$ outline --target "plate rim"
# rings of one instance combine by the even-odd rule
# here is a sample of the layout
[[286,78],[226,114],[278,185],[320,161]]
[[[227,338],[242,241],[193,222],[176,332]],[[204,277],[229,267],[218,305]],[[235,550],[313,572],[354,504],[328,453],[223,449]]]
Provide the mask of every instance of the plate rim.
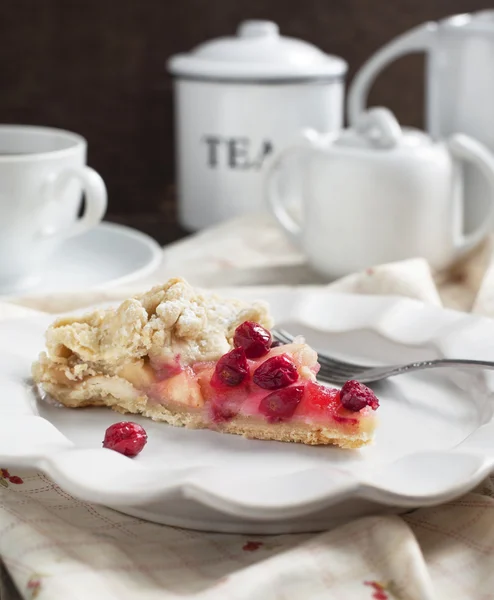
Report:
[[[243,519],[275,522],[284,519],[300,519],[347,498],[360,498],[374,502],[384,507],[412,508],[438,504],[448,501],[472,489],[493,471],[494,465],[494,416],[475,431],[483,430],[491,433],[480,444],[468,443],[470,436],[450,450],[432,451],[427,454],[455,456],[455,460],[471,461],[472,467],[469,476],[432,494],[420,495],[397,493],[373,482],[371,478],[359,477],[348,473],[340,485],[327,488],[321,496],[305,502],[278,507],[275,514],[272,506],[242,504],[222,493],[215,493],[208,481],[208,473],[203,477],[186,473],[160,481],[160,485],[135,493],[96,489],[79,478],[76,470],[71,473],[62,464],[66,457],[74,457],[74,452],[93,452],[118,469],[128,459],[108,450],[100,449],[94,451],[78,450],[50,422],[39,416],[27,415],[22,419],[45,421],[55,432],[46,433],[46,451],[32,455],[15,456],[5,452],[2,436],[7,429],[20,425],[3,413],[0,405],[0,459],[7,467],[31,467],[41,470],[69,492],[84,500],[108,505],[118,509],[127,505],[137,507],[164,499],[173,494],[179,494],[228,516]],[[285,291],[271,288],[271,294],[288,294],[297,296],[299,301],[314,293],[328,295],[328,301],[359,304],[372,304],[375,310],[366,316],[367,328],[399,343],[410,346],[410,340],[400,338],[397,316],[415,311],[418,315],[442,315],[443,327],[439,336],[427,338],[446,357],[451,349],[451,340],[466,335],[470,327],[481,325],[486,336],[494,331],[494,320],[485,317],[429,305],[417,300],[393,296],[372,296],[338,293],[322,289],[315,292],[287,286]],[[228,288],[228,292],[240,296],[256,294],[255,288]],[[364,329],[361,322],[359,327],[344,326],[339,329],[327,329],[340,332]],[[57,316],[41,313],[30,319],[52,320]],[[0,324],[7,322],[25,323],[26,319],[4,319]],[[388,330],[394,328],[394,335],[390,336]],[[198,469],[204,473],[208,468]]]

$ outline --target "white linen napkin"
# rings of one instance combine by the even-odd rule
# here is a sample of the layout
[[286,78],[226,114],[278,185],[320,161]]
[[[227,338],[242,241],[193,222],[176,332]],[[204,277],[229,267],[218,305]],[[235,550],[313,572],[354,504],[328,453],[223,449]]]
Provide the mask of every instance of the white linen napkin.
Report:
[[[442,506],[418,510],[402,517],[386,516],[363,518],[325,533],[261,537],[193,532],[150,523],[72,498],[41,473],[2,470],[0,474],[0,554],[22,598],[44,600],[135,599],[254,600],[325,600],[329,598],[373,600],[454,600],[494,598],[494,487],[491,479],[466,496]],[[15,298],[11,304],[0,304],[0,318],[24,318],[36,310],[58,312],[122,298],[171,276],[181,275],[197,286],[220,287],[239,285],[329,285],[308,268],[301,253],[287,242],[268,217],[245,217],[191,237],[165,249],[162,267],[152,276],[130,288],[42,297]],[[494,268],[490,266],[491,246],[490,241],[450,272],[433,275],[425,261],[417,259],[376,267],[329,284],[334,292],[402,295],[436,305],[450,306],[494,316]],[[13,600],[16,593],[11,585],[0,580],[0,600]]]
[[[153,274],[127,287],[93,290],[85,292],[13,297],[10,302],[48,312],[63,312],[99,302],[115,301],[148,288],[171,277],[180,276],[186,278],[192,285],[204,287],[219,287],[275,285],[324,285],[336,292],[399,295],[437,305],[471,311],[473,304],[477,313],[494,314],[494,305],[490,313],[489,294],[494,295],[494,280],[493,243],[490,239],[448,272],[433,274],[426,260],[419,258],[377,266],[330,283],[311,269],[300,249],[296,248],[280,231],[270,216],[261,214],[241,217],[221,224],[188,237],[164,248],[162,264]],[[482,283],[487,270],[486,281]]]

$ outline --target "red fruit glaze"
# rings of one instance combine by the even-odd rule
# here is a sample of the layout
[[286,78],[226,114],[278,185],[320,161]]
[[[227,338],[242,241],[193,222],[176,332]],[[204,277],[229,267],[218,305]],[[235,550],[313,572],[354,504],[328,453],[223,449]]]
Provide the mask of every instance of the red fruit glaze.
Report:
[[134,457],[142,451],[147,441],[147,435],[145,430],[138,424],[131,422],[121,422],[111,425],[106,431],[102,447],[110,449],[130,457]]
[[213,423],[219,424],[220,423],[225,423],[229,421],[235,417],[236,413],[227,409],[225,409],[220,405],[211,405],[211,416]]
[[225,401],[224,402],[218,401],[213,401],[211,404],[211,418],[214,423],[223,423],[227,422],[236,417],[239,411],[239,406],[233,402]]
[[293,386],[287,388],[281,389],[271,393],[262,399],[259,405],[259,412],[267,417],[269,422],[280,422],[291,418],[302,398],[304,393],[304,386]]
[[250,321],[246,321],[236,328],[234,336],[234,346],[243,348],[248,359],[256,359],[266,355],[270,350],[272,342],[272,337],[269,331],[257,323]]
[[340,393],[341,404],[348,410],[355,412],[357,412],[368,406],[375,410],[379,407],[379,402],[373,391],[363,384],[354,380],[349,380],[342,386]]
[[181,363],[179,355],[176,355],[172,363],[159,363],[155,361],[150,363],[153,369],[157,380],[161,381],[172,377],[181,373],[184,369]]
[[249,368],[244,349],[239,347],[232,350],[220,358],[217,363],[215,369],[211,382],[214,387],[228,386],[233,387],[241,384],[249,376]]
[[297,368],[293,361],[285,354],[281,354],[268,359],[261,364],[255,371],[253,377],[253,382],[263,389],[274,390],[286,387],[298,380],[298,373]]
[[341,416],[337,415],[334,415],[333,418],[337,423],[348,425],[355,426],[358,424],[358,419],[354,418]]
[[340,411],[341,409],[341,404],[339,396],[339,390],[334,388],[329,388],[313,381],[309,381],[306,385],[304,396],[299,411],[308,417],[316,419],[325,418]]

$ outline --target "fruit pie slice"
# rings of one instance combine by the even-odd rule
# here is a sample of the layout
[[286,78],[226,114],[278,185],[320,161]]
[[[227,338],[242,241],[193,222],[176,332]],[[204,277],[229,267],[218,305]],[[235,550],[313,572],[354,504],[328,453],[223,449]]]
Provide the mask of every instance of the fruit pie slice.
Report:
[[263,302],[247,303],[197,291],[181,279],[173,279],[144,294],[125,301],[117,309],[99,310],[78,318],[66,317],[56,320],[46,333],[46,349],[33,366],[33,379],[53,398],[67,407],[106,406],[119,412],[139,414],[171,425],[210,429],[220,432],[239,434],[251,438],[313,444],[333,444],[346,448],[360,447],[371,441],[375,425],[374,412],[380,404],[371,390],[355,381],[347,382],[341,390],[326,387],[315,381],[319,366],[316,352],[301,340],[284,346],[273,342],[269,329],[273,323]]

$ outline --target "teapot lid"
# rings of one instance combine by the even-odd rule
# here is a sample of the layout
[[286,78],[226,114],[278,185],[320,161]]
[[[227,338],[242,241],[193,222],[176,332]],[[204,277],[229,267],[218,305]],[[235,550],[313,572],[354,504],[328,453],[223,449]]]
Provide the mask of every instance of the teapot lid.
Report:
[[410,128],[402,128],[394,115],[389,109],[382,107],[374,107],[362,113],[357,120],[354,127],[343,130],[333,143],[337,146],[351,148],[361,148],[379,150],[388,150],[401,148],[416,149],[420,147],[429,146],[433,143],[431,138],[421,130]]
[[196,47],[189,53],[172,56],[167,63],[168,70],[174,75],[187,78],[255,82],[271,81],[275,82],[288,81],[298,81],[310,79],[325,79],[342,78],[347,70],[347,63],[339,57],[326,54],[315,46],[302,40],[281,36],[277,24],[271,21],[255,20],[241,22],[237,29],[236,36],[220,38],[206,42]]

